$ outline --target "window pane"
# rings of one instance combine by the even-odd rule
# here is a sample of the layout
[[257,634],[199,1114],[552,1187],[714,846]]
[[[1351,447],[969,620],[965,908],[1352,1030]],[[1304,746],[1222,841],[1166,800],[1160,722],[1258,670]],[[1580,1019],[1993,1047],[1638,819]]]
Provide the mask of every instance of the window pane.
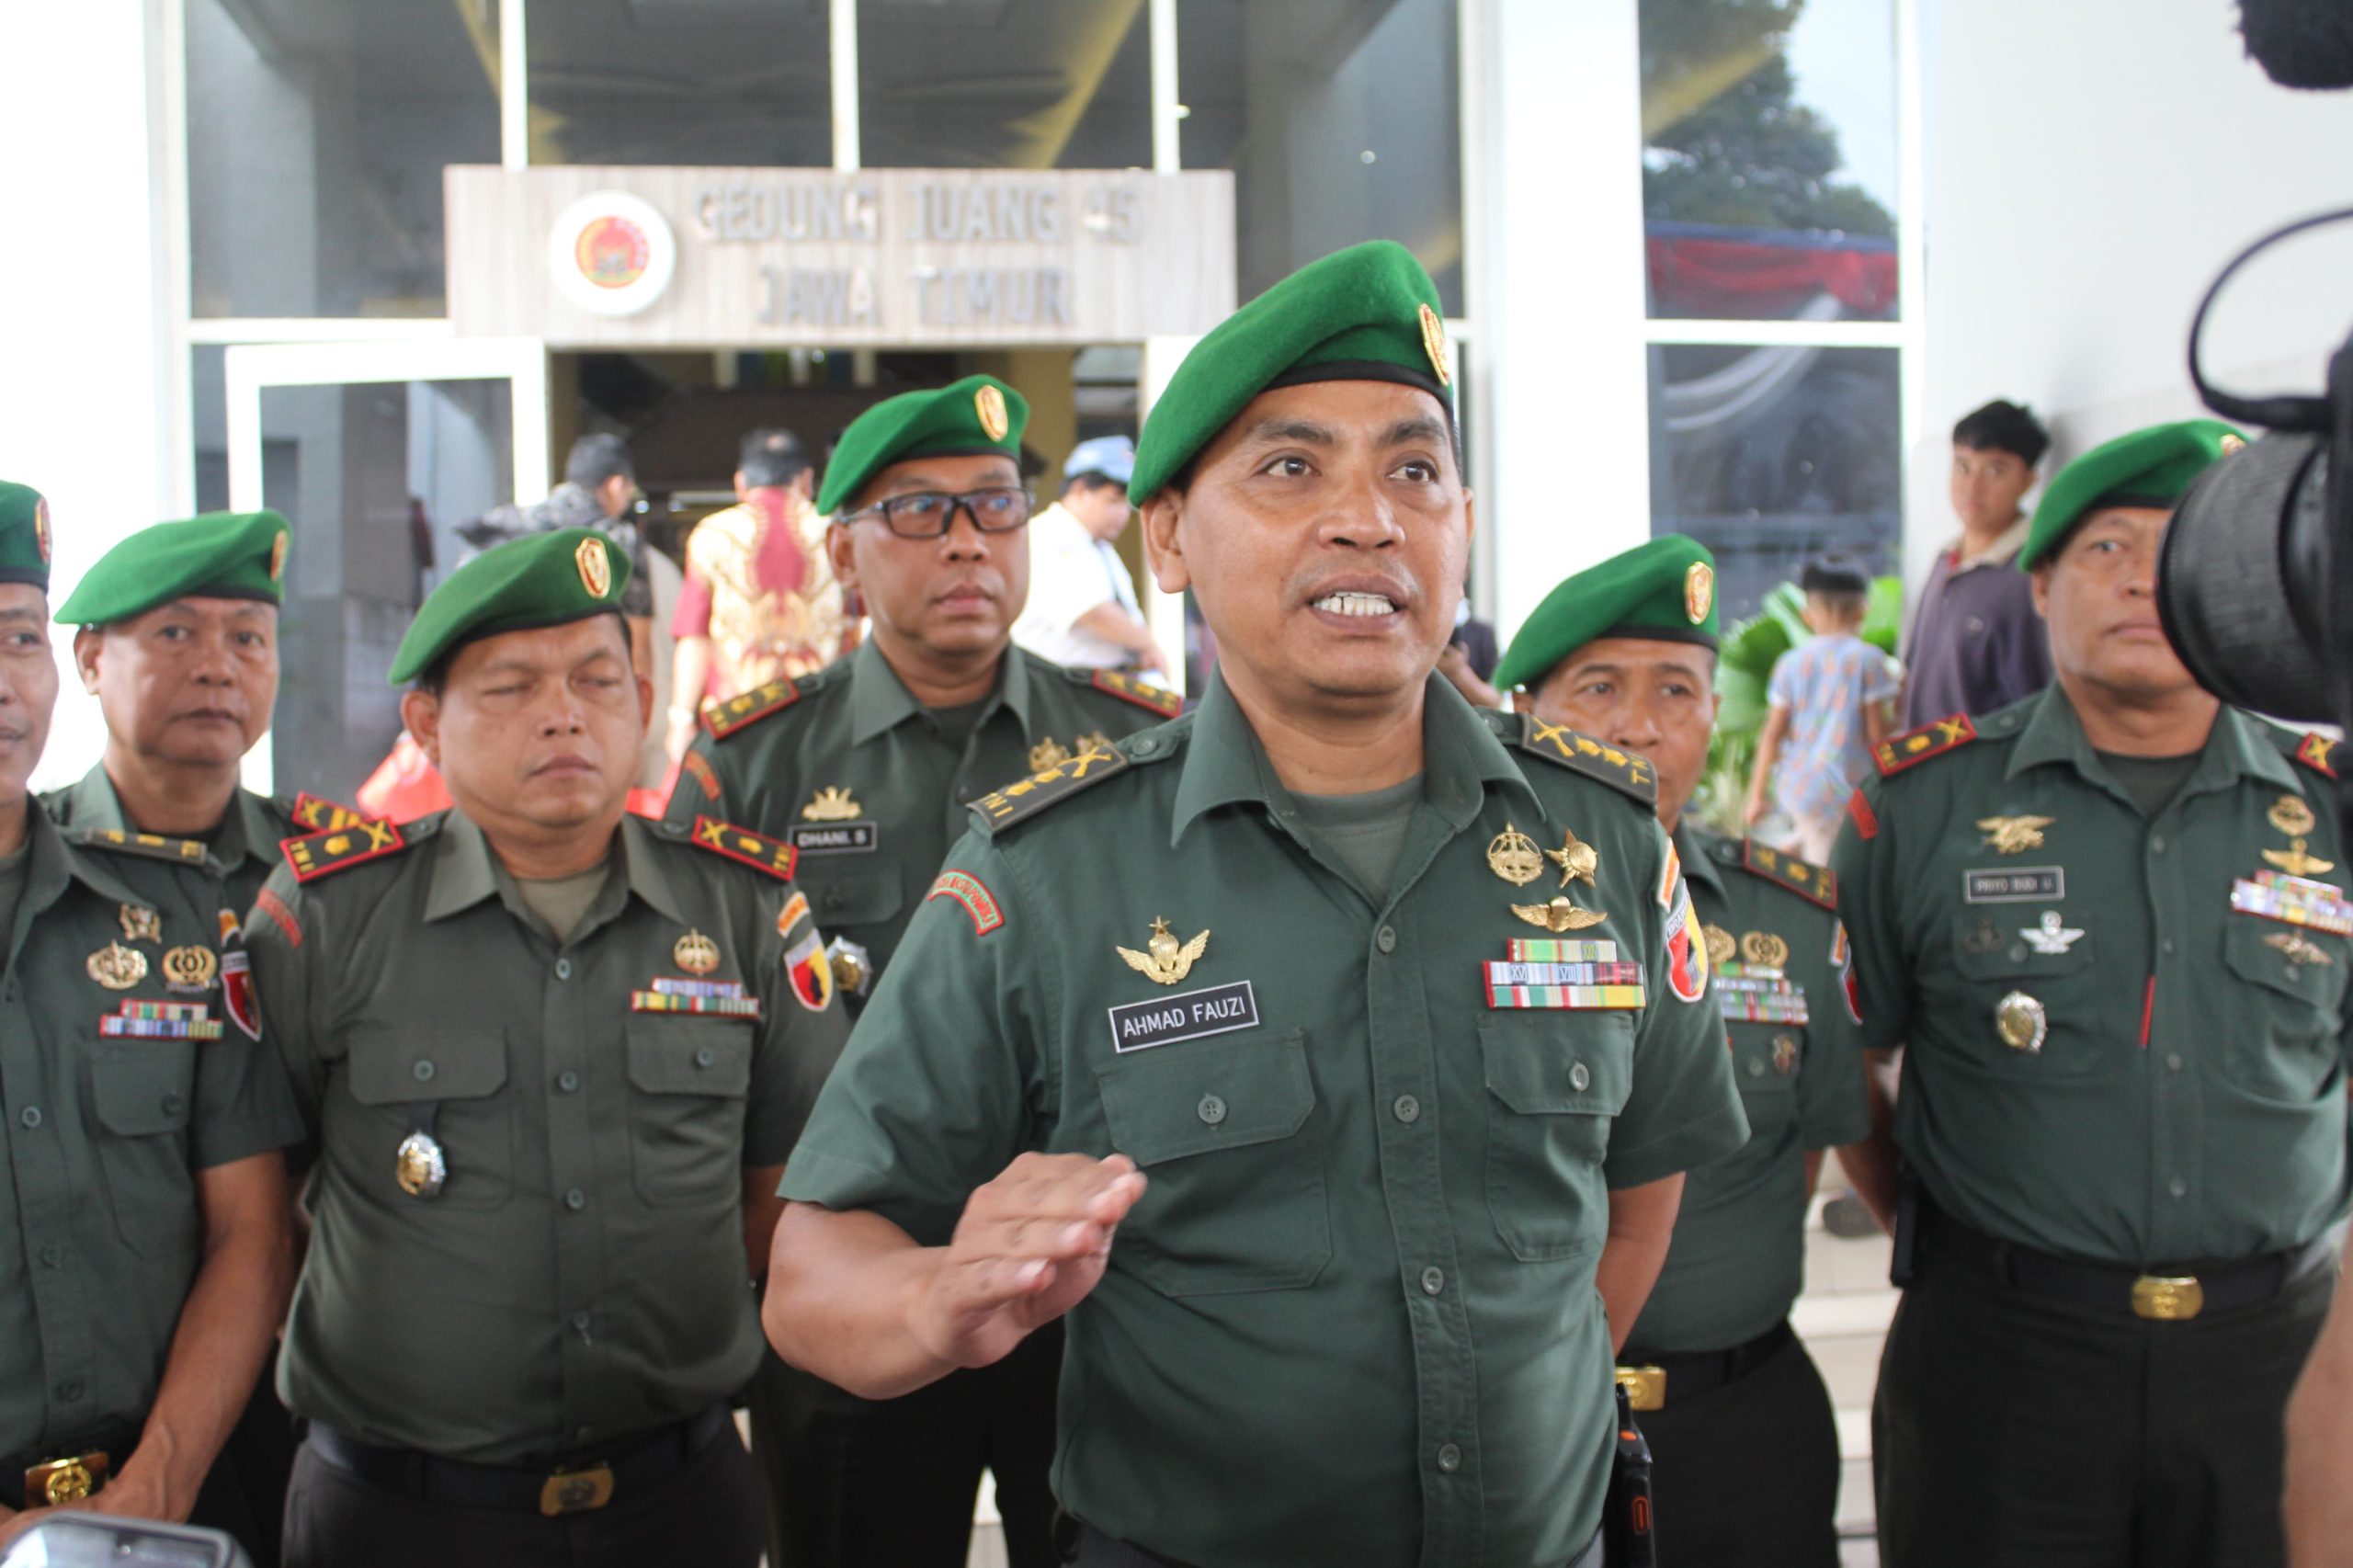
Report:
[[1143,0],[859,0],[859,82],[860,161],[869,167],[1144,168],[1152,164],[1147,6]]
[[703,0],[690,4],[646,4],[642,0],[529,0],[528,27],[530,162],[534,164],[827,166],[832,161],[828,0]]
[[186,0],[190,247],[194,313],[199,316],[437,316],[445,311],[442,166],[499,161],[497,0]]
[[1651,315],[1658,318],[1888,320],[1897,316],[1896,203],[1896,99],[1893,0],[1639,0],[1646,233]]
[[1248,300],[1305,263],[1370,237],[1396,239],[1415,252],[1437,281],[1448,315],[1462,314],[1462,242],[1456,0],[1178,0],[1183,166],[1235,170],[1240,298]]
[[1889,349],[1664,346],[1652,347],[1649,383],[1654,533],[1685,532],[1708,546],[1717,558],[1722,617],[1726,622],[1756,613],[1765,591],[1795,578],[1806,557],[1835,547],[1855,554],[1879,574],[1900,570],[1900,456],[1898,351]]

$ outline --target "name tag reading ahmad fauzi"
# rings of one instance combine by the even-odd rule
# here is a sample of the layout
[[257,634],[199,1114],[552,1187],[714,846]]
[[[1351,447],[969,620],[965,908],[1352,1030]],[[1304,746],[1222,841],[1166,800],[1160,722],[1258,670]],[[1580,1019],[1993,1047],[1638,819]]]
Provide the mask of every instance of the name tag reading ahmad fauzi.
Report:
[[788,839],[798,854],[815,855],[874,851],[879,846],[879,824],[870,822],[846,824],[796,824],[789,829]]
[[2028,868],[1964,871],[1964,903],[1971,903],[2029,902],[2054,902],[2064,898],[2065,869],[2057,867]]
[[1242,982],[1112,1007],[1108,1010],[1116,1051],[1126,1052],[1258,1026],[1260,1022],[1251,982]]

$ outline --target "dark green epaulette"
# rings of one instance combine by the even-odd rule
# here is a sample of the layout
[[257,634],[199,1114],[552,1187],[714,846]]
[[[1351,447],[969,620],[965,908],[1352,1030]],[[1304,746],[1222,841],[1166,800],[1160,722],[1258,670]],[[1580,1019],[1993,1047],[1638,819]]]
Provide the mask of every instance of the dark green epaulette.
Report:
[[362,819],[351,826],[331,828],[282,840],[280,847],[286,862],[298,881],[305,884],[359,864],[401,852],[438,835],[446,813],[435,813],[400,825],[388,819]]
[[797,862],[797,851],[790,843],[718,818],[698,814],[690,825],[662,819],[641,819],[660,836],[750,866],[781,881],[791,881]]
[[1953,750],[1977,738],[1977,730],[1966,713],[1955,713],[1921,727],[1888,737],[1872,749],[1872,760],[1881,778],[1884,778]]
[[119,828],[67,828],[60,829],[67,842],[78,846],[115,851],[194,867],[204,867],[209,862],[209,848],[202,841],[133,832]]
[[1821,907],[1835,912],[1836,907],[1836,880],[1834,871],[1745,837],[1739,842],[1737,862],[1741,869],[1762,880],[1780,887]]
[[717,742],[725,740],[789,708],[822,686],[827,671],[847,666],[850,661],[842,658],[822,670],[790,680],[771,681],[730,698],[705,702],[699,716],[702,726]]
[[1649,809],[1656,809],[1656,775],[1647,757],[1615,747],[1565,726],[1549,724],[1530,714],[1518,714],[1492,709],[1480,710],[1495,734],[1507,744],[1555,765],[1589,777],[1625,793]]
[[1142,762],[1159,760],[1174,755],[1177,745],[1156,729],[1108,744],[1095,744],[1060,762],[968,802],[975,825],[992,836],[1097,783]]
[[1175,719],[1183,712],[1183,701],[1179,694],[1149,684],[1119,670],[1065,666],[1063,671],[1067,679],[1140,708],[1164,720]]

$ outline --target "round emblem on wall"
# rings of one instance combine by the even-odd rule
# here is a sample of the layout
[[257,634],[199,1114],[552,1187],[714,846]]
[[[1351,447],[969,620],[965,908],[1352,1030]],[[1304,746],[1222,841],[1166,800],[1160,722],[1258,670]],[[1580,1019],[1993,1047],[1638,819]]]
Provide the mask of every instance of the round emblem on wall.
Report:
[[667,288],[676,269],[678,250],[670,225],[648,202],[627,193],[606,191],[582,197],[563,210],[550,234],[549,263],[559,293],[572,304],[597,314],[613,316],[634,314],[654,302]]

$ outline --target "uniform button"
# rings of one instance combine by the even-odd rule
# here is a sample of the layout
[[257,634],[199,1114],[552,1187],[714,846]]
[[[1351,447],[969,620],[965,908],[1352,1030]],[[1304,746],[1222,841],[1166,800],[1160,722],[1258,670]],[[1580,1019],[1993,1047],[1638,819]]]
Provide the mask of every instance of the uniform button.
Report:
[[63,1252],[61,1247],[53,1244],[42,1247],[40,1255],[41,1263],[45,1267],[52,1268],[59,1267],[62,1261]]
[[557,1081],[560,1090],[566,1093],[576,1092],[580,1085],[580,1078],[576,1072],[568,1070],[560,1074]]
[[696,1051],[694,1059],[696,1065],[699,1068],[710,1068],[715,1062],[715,1052],[710,1047],[705,1046]]
[[2172,954],[2175,950],[2175,941],[2171,938],[2165,938],[2161,941],[2161,952],[2167,955]]
[[1150,738],[1143,738],[1131,743],[1131,750],[1135,756],[1151,756],[1157,749],[1157,743]]
[[84,1386],[80,1381],[69,1380],[57,1385],[53,1392],[58,1400],[68,1403],[77,1401],[83,1397]]
[[2183,1059],[2178,1053],[2169,1053],[2165,1060],[2167,1070],[2177,1073],[2181,1071],[2184,1065]]
[[1395,931],[1392,926],[1383,926],[1378,932],[1376,937],[1376,945],[1382,953],[1390,953],[1395,949],[1397,941]]
[[2171,1196],[2177,1199],[2186,1197],[2188,1190],[2188,1185],[2185,1179],[2177,1176],[2168,1183],[2168,1190]]
[[1442,1472],[1452,1473],[1461,1468],[1462,1458],[1461,1449],[1456,1445],[1449,1443],[1441,1446],[1437,1452],[1437,1465]]
[[163,1096],[161,1101],[161,1108],[165,1115],[176,1115],[181,1109],[184,1102],[181,1095],[176,1092],[170,1092]]
[[430,1082],[437,1073],[435,1063],[429,1060],[419,1060],[413,1065],[413,1076],[419,1083]]
[[575,1427],[575,1440],[583,1442],[592,1440],[596,1435],[596,1429],[593,1426],[584,1425]]
[[1442,1270],[1435,1267],[1424,1268],[1420,1277],[1421,1286],[1427,1295],[1435,1297],[1440,1294],[1444,1287],[1445,1278]]
[[574,1312],[571,1318],[571,1325],[577,1331],[585,1334],[590,1327],[593,1320],[591,1314],[585,1310]]
[[13,980],[6,983],[5,989],[5,998],[8,1001],[13,1002],[18,999],[20,994],[18,983]]
[[1199,1119],[1205,1123],[1213,1126],[1222,1122],[1227,1113],[1226,1104],[1221,1097],[1213,1094],[1203,1096],[1197,1108]]
[[1751,1076],[1762,1076],[1765,1071],[1765,1064],[1761,1060],[1752,1059],[1747,1064],[1747,1071]]
[[830,887],[825,890],[823,900],[824,907],[830,910],[839,908],[845,894],[839,887]]
[[2151,853],[2160,855],[2165,852],[2165,839],[2161,835],[2152,835],[2150,842]]
[[559,980],[569,980],[573,972],[573,964],[570,958],[566,957],[558,960],[554,967],[554,972]]
[[28,1106],[20,1112],[20,1122],[28,1129],[38,1129],[42,1123],[42,1113],[39,1108]]
[[1585,1063],[1580,1062],[1573,1064],[1570,1074],[1570,1081],[1574,1089],[1582,1092],[1589,1087],[1591,1080],[1590,1071]]
[[1986,623],[1982,617],[1972,616],[1967,619],[1967,630],[1971,635],[1981,635],[1985,631]]
[[1402,1095],[1395,1099],[1392,1106],[1393,1114],[1401,1122],[1411,1123],[1418,1119],[1421,1108],[1416,1097],[1410,1095]]
[[575,1187],[568,1190],[564,1196],[564,1202],[569,1209],[576,1211],[585,1208],[586,1203],[585,1194],[580,1189]]

